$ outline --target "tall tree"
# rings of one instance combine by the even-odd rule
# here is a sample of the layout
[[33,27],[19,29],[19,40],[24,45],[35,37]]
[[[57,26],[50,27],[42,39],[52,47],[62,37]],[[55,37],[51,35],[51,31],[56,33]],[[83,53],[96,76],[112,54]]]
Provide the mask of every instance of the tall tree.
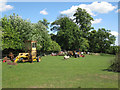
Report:
[[88,34],[88,30],[89,31],[94,28],[92,27],[91,26],[92,23],[90,22],[94,20],[93,19],[89,13],[87,13],[85,9],[78,8],[76,11],[76,12],[73,16],[75,17],[74,20],[77,24],[77,26],[78,24],[81,31],[82,29],[83,33],[84,34],[82,34],[84,38],[87,38]]
[[[56,28],[58,32],[57,35],[57,41],[62,48],[62,49],[71,50],[75,50],[81,48],[81,49],[85,49],[89,47],[88,42],[85,38],[82,37],[82,32],[79,28],[70,18],[66,17],[62,17],[52,23],[51,25],[53,25],[53,26],[52,30],[56,30]],[[84,47],[85,46],[87,47]]]
[[47,29],[49,24],[51,24],[46,20],[48,19],[43,18],[43,20],[39,20],[38,22],[40,22],[46,26]]

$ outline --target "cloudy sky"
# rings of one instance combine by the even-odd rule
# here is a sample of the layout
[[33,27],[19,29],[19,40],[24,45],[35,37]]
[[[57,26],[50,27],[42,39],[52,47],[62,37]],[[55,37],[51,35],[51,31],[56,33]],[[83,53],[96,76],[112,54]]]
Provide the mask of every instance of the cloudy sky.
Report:
[[3,17],[5,15],[10,15],[14,13],[17,14],[24,19],[28,19],[33,23],[35,23],[44,18],[45,18],[50,22],[51,22],[55,21],[57,17],[61,14],[64,14],[70,17],[71,18],[73,18],[73,15],[78,7],[85,9],[94,19],[93,23],[92,21],[92,25],[97,31],[99,27],[100,28],[105,28],[111,30],[111,33],[117,37],[116,44],[117,46],[118,40],[118,14],[120,11],[120,9],[118,9],[118,2],[106,2],[104,1],[100,2],[96,1],[94,2],[4,2],[0,3],[0,12],[2,13],[1,17]]

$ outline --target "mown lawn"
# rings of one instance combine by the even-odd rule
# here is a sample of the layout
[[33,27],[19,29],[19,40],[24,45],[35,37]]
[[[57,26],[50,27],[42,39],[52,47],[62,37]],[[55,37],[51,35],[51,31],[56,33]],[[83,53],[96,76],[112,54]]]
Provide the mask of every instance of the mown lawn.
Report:
[[5,88],[118,88],[118,73],[106,71],[105,69],[107,69],[110,64],[110,61],[115,57],[113,56],[107,55],[109,56],[98,56],[88,55],[84,58],[71,58],[67,60],[65,60],[64,61],[63,56],[50,56],[42,57],[42,61],[38,63],[36,62],[32,63],[19,63],[18,65],[14,66],[6,65],[8,64],[4,63],[2,65],[2,87]]

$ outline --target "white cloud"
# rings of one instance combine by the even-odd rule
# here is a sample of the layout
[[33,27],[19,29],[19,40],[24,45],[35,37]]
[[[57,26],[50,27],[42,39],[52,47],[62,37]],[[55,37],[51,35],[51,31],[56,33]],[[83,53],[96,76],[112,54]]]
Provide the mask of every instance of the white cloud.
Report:
[[115,36],[118,36],[118,32],[114,31],[111,31],[110,33]]
[[12,10],[13,8],[13,6],[9,5],[6,4],[7,0],[4,0],[4,2],[1,0],[0,1],[0,12],[7,11],[8,10]]
[[102,21],[101,17],[100,19],[96,19],[93,21],[91,21],[92,24],[96,24],[101,22]]
[[71,17],[76,11],[76,10],[78,7],[83,9],[87,9],[86,10],[90,15],[95,16],[97,16],[93,13],[95,12],[103,14],[103,13],[107,13],[117,8],[117,6],[113,6],[113,5],[107,2],[103,2],[105,1],[98,3],[100,2],[95,1],[97,2],[94,2],[90,4],[81,4],[77,6],[72,6],[71,8],[60,12],[61,14],[65,14]]
[[118,45],[119,41],[118,40],[118,35],[120,35],[117,31],[111,31],[110,33],[116,37],[115,45]]
[[115,45],[118,45],[118,35],[116,38]]
[[49,13],[45,10],[47,9],[42,9],[44,10],[40,11],[40,14],[47,15]]
[[65,14],[69,16],[70,17],[74,16],[73,15],[76,11],[78,7],[81,8],[86,9],[86,10],[90,15],[95,16],[89,8],[86,8],[86,4],[82,4],[78,6],[72,6],[70,9],[59,12],[62,14]]
[[54,22],[55,21],[51,21],[50,24]]
[[113,6],[113,5],[107,2],[104,1],[100,3],[96,2],[94,2],[90,5],[87,6],[93,11],[100,13],[107,13],[117,8],[117,6]]

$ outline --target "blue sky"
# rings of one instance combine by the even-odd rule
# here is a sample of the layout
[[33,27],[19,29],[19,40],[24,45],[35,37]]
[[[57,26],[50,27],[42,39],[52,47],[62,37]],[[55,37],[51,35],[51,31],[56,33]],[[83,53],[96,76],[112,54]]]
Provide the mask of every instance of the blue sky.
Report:
[[[87,12],[93,17],[95,21],[94,21],[92,26],[97,30],[99,29],[97,28],[103,28],[111,30],[111,33],[117,37],[118,37],[118,14],[120,10],[118,10],[118,2],[99,2],[95,1],[97,2],[11,2],[3,3],[0,8],[0,12],[2,12],[2,18],[5,15],[9,16],[10,15],[14,13],[19,15],[20,16],[24,19],[30,19],[30,20],[32,23],[36,23],[44,18],[45,18],[50,22],[51,22],[55,21],[60,14],[64,14],[69,16],[71,18],[75,18],[71,16],[73,15],[75,11],[78,7],[86,9]],[[116,40],[116,45],[118,42],[118,40]]]

